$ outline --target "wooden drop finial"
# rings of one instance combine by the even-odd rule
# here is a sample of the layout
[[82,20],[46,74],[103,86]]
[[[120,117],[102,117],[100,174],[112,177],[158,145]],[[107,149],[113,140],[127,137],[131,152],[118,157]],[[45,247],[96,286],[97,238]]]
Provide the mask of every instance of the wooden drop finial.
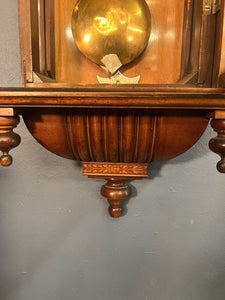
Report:
[[113,218],[117,218],[121,216],[123,212],[122,203],[123,205],[124,200],[128,198],[131,194],[131,189],[125,182],[126,179],[118,178],[109,178],[105,179],[109,182],[102,186],[101,192],[102,196],[106,197],[107,198],[110,205],[109,208],[109,213]]
[[217,163],[217,170],[222,173],[225,173],[225,119],[214,119],[211,121],[211,125],[215,132],[216,131],[218,135],[218,136],[211,139],[209,143],[209,146],[212,151],[220,155],[221,156],[221,160]]
[[9,151],[20,144],[20,136],[17,134],[13,132],[13,128],[15,128],[19,122],[20,120],[18,116],[0,116],[0,150],[1,150],[3,154],[0,158],[0,164],[5,167],[9,166],[11,165],[13,160],[11,155],[9,155]]

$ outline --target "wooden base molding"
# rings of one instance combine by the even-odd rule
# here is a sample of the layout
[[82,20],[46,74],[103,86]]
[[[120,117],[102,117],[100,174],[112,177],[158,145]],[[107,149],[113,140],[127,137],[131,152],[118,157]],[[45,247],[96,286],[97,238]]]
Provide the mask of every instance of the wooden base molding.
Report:
[[0,164],[5,167],[9,166],[11,165],[13,160],[11,154],[10,156],[9,151],[19,145],[21,140],[19,135],[13,132],[13,130],[18,124],[20,120],[18,116],[0,116],[0,150],[1,150],[3,154],[0,158]]

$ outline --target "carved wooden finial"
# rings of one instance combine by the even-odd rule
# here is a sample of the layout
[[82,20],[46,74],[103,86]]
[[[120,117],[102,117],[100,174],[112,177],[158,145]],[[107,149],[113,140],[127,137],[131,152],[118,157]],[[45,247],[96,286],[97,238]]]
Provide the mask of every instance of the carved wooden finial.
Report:
[[1,150],[3,154],[0,158],[0,164],[5,167],[9,166],[11,165],[13,160],[11,155],[9,153],[10,150],[20,144],[20,136],[17,134],[13,132],[13,128],[15,128],[19,122],[20,120],[18,116],[0,116],[0,150]]
[[220,155],[221,156],[221,160],[217,163],[217,170],[222,173],[225,173],[225,119],[214,119],[211,121],[211,125],[215,132],[216,131],[218,134],[218,136],[211,139],[209,143],[209,146],[212,151]]
[[107,198],[110,205],[109,208],[109,213],[113,218],[117,218],[121,216],[123,212],[122,203],[123,205],[124,200],[128,198],[131,194],[131,188],[126,184],[125,183],[125,179],[121,178],[109,178],[105,179],[109,182],[102,186],[101,193],[103,196]]

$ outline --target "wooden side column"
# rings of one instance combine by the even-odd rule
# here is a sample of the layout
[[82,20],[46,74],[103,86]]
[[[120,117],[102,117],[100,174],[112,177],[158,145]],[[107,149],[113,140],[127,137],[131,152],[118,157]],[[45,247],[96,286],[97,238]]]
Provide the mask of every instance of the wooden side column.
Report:
[[9,166],[11,165],[13,160],[11,154],[10,156],[9,151],[19,145],[21,140],[19,135],[13,132],[13,129],[18,126],[19,120],[20,122],[19,116],[14,115],[14,113],[13,109],[1,108],[0,111],[0,150],[2,151],[2,155],[0,158],[0,164],[5,167]]
[[113,218],[117,218],[123,215],[123,206],[124,200],[128,198],[131,194],[131,190],[130,186],[126,184],[126,180],[138,179],[142,179],[144,177],[148,177],[147,170],[147,164],[143,163],[119,163],[89,162],[85,162],[83,165],[83,175],[88,175],[89,178],[102,178],[108,181],[102,186],[101,191],[101,195],[108,199],[109,205],[109,213]]
[[211,150],[219,155],[220,155],[221,159],[217,164],[217,170],[222,173],[225,173],[225,111],[215,111],[214,115],[213,113],[213,118],[211,122],[211,125],[215,132],[217,132],[217,137],[212,138],[209,143],[209,146]]

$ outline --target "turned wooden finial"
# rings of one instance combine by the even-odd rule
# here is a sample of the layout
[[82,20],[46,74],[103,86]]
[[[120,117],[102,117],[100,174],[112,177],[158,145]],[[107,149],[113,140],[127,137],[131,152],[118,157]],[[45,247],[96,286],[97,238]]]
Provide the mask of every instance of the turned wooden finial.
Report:
[[124,182],[130,180],[137,179],[141,179],[148,176],[148,163],[121,163],[99,162],[83,162],[83,175],[87,175],[91,178],[104,178],[108,182],[102,186],[101,192],[102,196],[106,197],[110,205],[109,208],[109,213],[113,218],[117,218],[121,216],[123,212],[123,207],[122,207],[124,200],[128,198],[131,194],[131,187]]
[[126,184],[125,183],[125,179],[119,178],[106,178],[107,182],[106,184],[102,186],[101,192],[102,196],[106,197],[107,198],[110,205],[109,208],[109,213],[113,218],[117,218],[121,216],[123,212],[122,203],[123,205],[124,200],[128,198],[131,194],[131,188]]
[[3,154],[0,158],[0,164],[5,167],[9,166],[11,165],[13,160],[11,155],[9,153],[10,150],[20,144],[20,136],[17,134],[13,132],[13,128],[15,128],[19,122],[20,120],[18,116],[0,116],[0,150],[1,150]]
[[209,146],[212,151],[220,155],[221,156],[221,160],[217,163],[217,170],[222,173],[225,173],[225,119],[214,119],[211,121],[211,125],[215,132],[216,131],[218,135],[218,136],[211,139],[209,143]]

